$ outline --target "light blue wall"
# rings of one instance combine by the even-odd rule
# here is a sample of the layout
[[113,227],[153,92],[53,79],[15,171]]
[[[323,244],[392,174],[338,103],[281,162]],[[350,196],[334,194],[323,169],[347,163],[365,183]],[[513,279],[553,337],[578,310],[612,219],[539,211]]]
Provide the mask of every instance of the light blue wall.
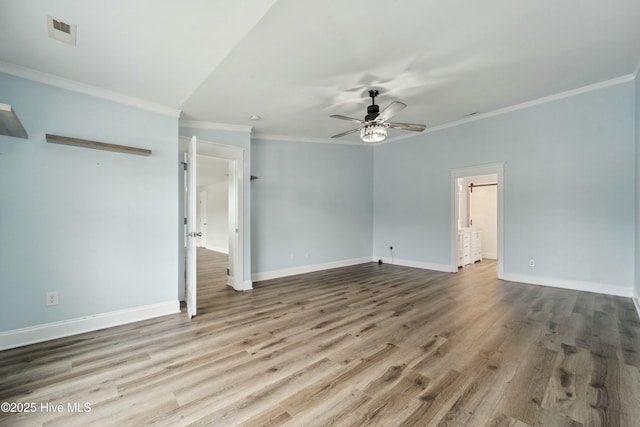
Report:
[[252,145],[252,174],[260,178],[252,182],[252,272],[257,273],[366,257],[371,257],[372,243],[372,148],[364,146],[324,144],[267,140],[253,140]]
[[[29,140],[0,136],[0,331],[4,331],[152,304],[177,300],[176,279],[177,275],[178,233],[176,222],[178,210],[176,164],[178,120],[85,95],[6,75],[0,74],[0,102],[12,104],[29,134]],[[55,134],[152,149],[154,154],[147,157],[46,143],[45,133]],[[50,291],[59,291],[59,306],[45,307],[45,294]]]
[[[244,225],[243,248],[243,257],[245,261],[243,268],[244,281],[251,281],[251,247],[252,243],[251,236],[251,205],[252,201],[251,190],[251,185],[246,183],[250,183],[251,169],[251,134],[249,130],[245,131],[236,131],[208,129],[187,127],[180,127],[179,132],[181,137],[191,138],[192,136],[196,136],[198,140],[233,146],[242,148],[246,150],[244,154],[244,174],[243,179],[245,183],[243,200],[244,206]],[[183,246],[184,236],[181,235],[181,249]],[[184,259],[184,255],[180,254],[180,259]],[[186,150],[186,145],[182,150]]]
[[[378,146],[374,153],[374,256],[388,256],[388,246],[393,245],[395,258],[448,265],[450,254],[450,227],[452,215],[450,197],[450,169],[504,162],[504,269],[506,273],[606,284],[630,289],[634,280],[634,243],[635,145],[634,82],[629,82],[594,91]],[[535,269],[528,266],[528,259],[536,259]]]

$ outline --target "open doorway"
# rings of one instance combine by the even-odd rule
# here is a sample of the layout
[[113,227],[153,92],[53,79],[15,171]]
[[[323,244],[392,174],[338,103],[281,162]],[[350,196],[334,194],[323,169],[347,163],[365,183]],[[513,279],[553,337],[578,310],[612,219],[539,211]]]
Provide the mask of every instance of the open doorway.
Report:
[[503,272],[502,240],[503,218],[502,200],[503,178],[503,164],[492,164],[481,166],[451,170],[452,219],[451,224],[451,271],[486,260],[495,265],[497,278],[502,278]]
[[[226,263],[219,258],[217,264],[222,266],[224,283],[239,291],[252,289],[251,281],[243,278],[248,275],[245,270],[250,261],[245,250],[244,203],[246,162],[243,148],[225,145],[192,138],[180,137],[180,167],[186,172],[180,174],[180,188],[179,197],[181,209],[180,222],[184,228],[179,234],[179,270],[178,285],[180,301],[187,301],[187,309],[199,305],[192,297],[199,294],[197,284],[198,263],[197,246],[205,247],[216,243],[208,229],[206,235],[202,234],[203,227],[208,226],[211,215],[211,209],[198,210],[199,199],[203,201],[210,196],[203,196],[202,186],[197,183],[198,156],[219,158],[226,161],[227,167],[226,181],[228,185],[227,237],[228,241]],[[196,191],[192,191],[193,198],[188,194],[188,178],[190,174],[195,177],[192,188]],[[191,167],[187,158],[192,150],[195,161]],[[223,249],[225,245],[219,245],[217,249]],[[197,216],[206,217],[199,221]],[[195,259],[195,265],[189,269]],[[189,204],[187,199],[193,200]],[[211,205],[207,199],[207,206]]]
[[223,254],[228,255],[229,249],[229,161],[225,159],[197,154],[197,182],[198,208],[196,213],[197,229],[200,234],[196,243],[198,247]]
[[[462,178],[458,178],[458,185],[460,201],[460,208],[458,213],[459,235],[470,233],[472,238],[472,263],[486,259],[497,260],[497,174],[489,174]],[[459,260],[463,254],[459,246],[458,253]],[[458,267],[463,267],[468,263],[460,264],[460,261]]]
[[198,154],[196,158],[197,162],[197,195],[196,224],[198,237],[196,241],[197,250],[197,265],[196,269],[198,294],[198,312],[209,312],[208,306],[215,302],[208,296],[214,294],[222,287],[226,286],[229,266],[229,184],[229,160],[221,158]]

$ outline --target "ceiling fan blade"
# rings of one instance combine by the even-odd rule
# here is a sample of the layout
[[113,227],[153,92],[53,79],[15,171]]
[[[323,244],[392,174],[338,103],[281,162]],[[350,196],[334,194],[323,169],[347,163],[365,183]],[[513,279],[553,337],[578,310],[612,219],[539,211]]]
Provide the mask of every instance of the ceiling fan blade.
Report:
[[394,101],[383,110],[374,120],[379,121],[385,122],[402,110],[408,106],[402,102]]
[[348,131],[332,136],[331,138],[337,138],[348,135],[352,133],[357,132],[361,130],[361,128],[357,128],[357,129],[348,130]]
[[426,125],[421,124],[401,123],[396,123],[390,122],[386,124],[391,128],[406,130],[412,131],[421,132],[426,129]]
[[332,115],[329,117],[333,118],[350,121],[356,122],[362,124],[362,121],[358,119],[353,118],[341,115]]

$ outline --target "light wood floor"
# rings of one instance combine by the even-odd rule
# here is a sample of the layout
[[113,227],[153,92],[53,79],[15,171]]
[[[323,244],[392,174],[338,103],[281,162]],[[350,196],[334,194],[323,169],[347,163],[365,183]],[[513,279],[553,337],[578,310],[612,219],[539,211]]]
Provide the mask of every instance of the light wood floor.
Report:
[[[224,285],[225,257],[200,249],[199,315],[190,321],[185,313],[0,352],[0,401],[36,403],[39,411],[29,414],[0,414],[0,425],[173,425],[257,426],[266,425],[315,426],[351,425],[416,426],[640,426],[640,323],[630,299],[513,283],[495,280],[495,262],[485,261],[450,274],[372,263],[257,283],[253,291],[239,293]],[[68,403],[90,404],[90,413],[68,413]],[[42,412],[41,405],[50,402],[66,406],[63,413]]]

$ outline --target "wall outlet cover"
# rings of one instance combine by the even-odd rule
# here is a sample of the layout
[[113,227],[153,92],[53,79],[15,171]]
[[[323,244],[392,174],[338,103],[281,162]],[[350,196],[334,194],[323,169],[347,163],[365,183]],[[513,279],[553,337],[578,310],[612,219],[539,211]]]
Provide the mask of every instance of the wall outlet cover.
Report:
[[58,300],[58,292],[48,292],[46,295],[46,306],[51,306],[58,305],[59,301]]

